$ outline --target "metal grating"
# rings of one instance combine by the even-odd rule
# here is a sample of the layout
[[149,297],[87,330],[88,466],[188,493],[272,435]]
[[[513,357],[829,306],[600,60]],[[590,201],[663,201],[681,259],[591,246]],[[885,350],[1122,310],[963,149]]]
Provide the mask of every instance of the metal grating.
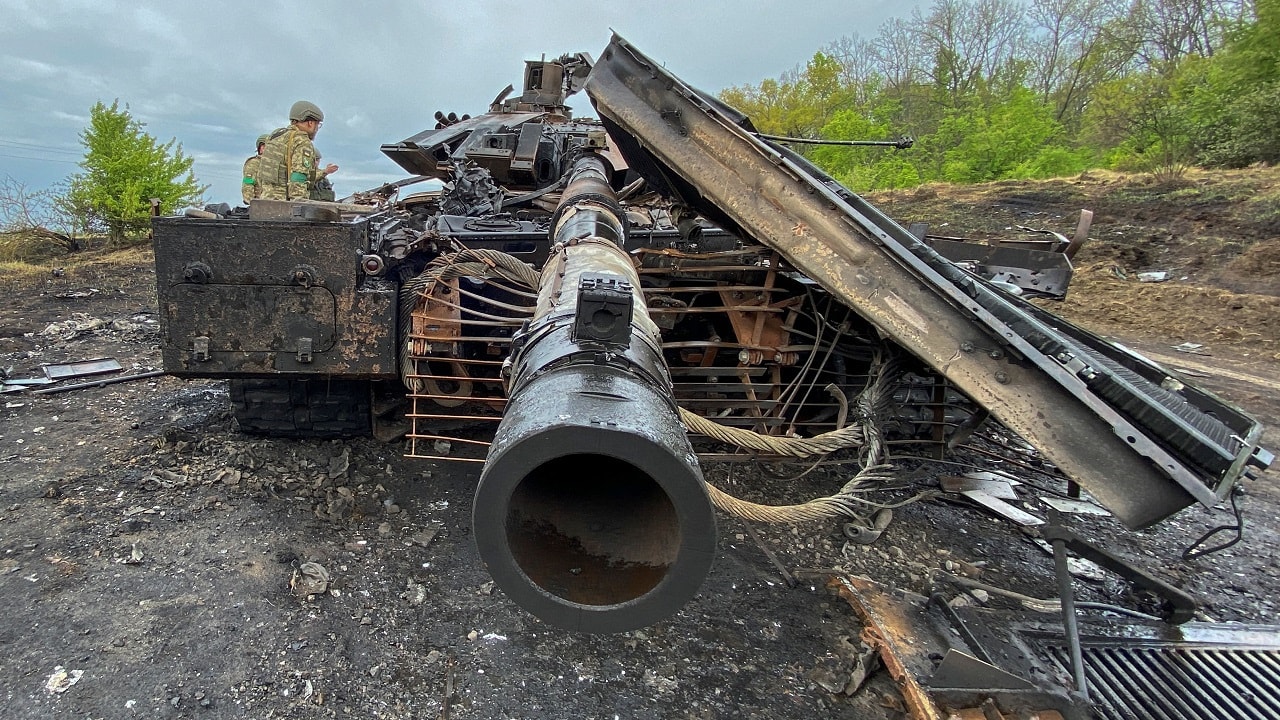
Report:
[[[1127,647],[1085,645],[1083,654],[1089,693],[1094,705],[1095,716],[1109,720],[1222,720],[1226,719],[1273,720],[1280,717],[1280,650],[1269,648],[1154,646],[1135,645]],[[1070,668],[1070,655],[1065,645],[1046,648],[1053,659],[1068,673]]]

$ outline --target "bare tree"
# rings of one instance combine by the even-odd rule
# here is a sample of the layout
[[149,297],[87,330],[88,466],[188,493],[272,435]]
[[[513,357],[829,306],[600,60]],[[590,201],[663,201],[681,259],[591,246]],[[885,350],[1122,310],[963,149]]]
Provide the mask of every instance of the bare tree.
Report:
[[1111,29],[1124,15],[1126,7],[1124,0],[1033,0],[1027,9],[1030,28],[1027,53],[1032,63],[1032,78],[1035,89],[1045,103],[1054,103],[1057,120],[1064,122],[1078,116],[1086,102],[1090,91],[1100,83],[1113,79],[1125,69],[1134,51],[1131,43],[1117,43]]
[[843,36],[824,47],[821,52],[838,62],[841,67],[840,81],[853,90],[855,103],[861,106],[867,105],[883,80],[876,43],[857,34]]
[[1129,29],[1137,39],[1137,53],[1144,66],[1163,72],[1169,69],[1184,55],[1212,56],[1220,45],[1224,29],[1229,23],[1252,16],[1254,6],[1250,0],[1131,0],[1128,16]]
[[40,241],[53,243],[73,252],[82,249],[76,237],[79,227],[72,208],[66,202],[66,193],[54,188],[32,191],[9,175],[0,184],[0,231],[30,236]]
[[885,79],[888,88],[900,92],[919,82],[926,72],[928,63],[928,55],[922,43],[919,30],[913,23],[900,18],[892,18],[882,25],[877,36],[872,42],[875,48],[878,71]]
[[926,16],[917,9],[913,11],[912,22],[919,28],[920,38],[933,63],[926,72],[932,82],[947,92],[953,102],[993,80],[1001,73],[1009,71],[1019,56],[1025,28],[1025,11],[1022,5],[1014,0],[936,0]]

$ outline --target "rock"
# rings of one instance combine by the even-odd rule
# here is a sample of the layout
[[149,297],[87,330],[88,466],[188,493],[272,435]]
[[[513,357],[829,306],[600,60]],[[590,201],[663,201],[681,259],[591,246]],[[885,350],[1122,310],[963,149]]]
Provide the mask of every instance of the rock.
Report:
[[350,449],[344,449],[341,455],[329,459],[328,468],[328,476],[331,480],[346,476],[350,466]]

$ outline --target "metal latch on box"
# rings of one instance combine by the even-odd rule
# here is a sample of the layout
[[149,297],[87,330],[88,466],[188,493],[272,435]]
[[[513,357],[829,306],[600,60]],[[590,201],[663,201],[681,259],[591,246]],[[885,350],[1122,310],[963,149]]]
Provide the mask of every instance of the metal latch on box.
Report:
[[297,361],[300,363],[310,363],[312,360],[312,349],[313,347],[312,338],[308,337],[299,337],[297,345]]
[[192,357],[195,362],[207,362],[210,358],[210,353],[209,348],[210,342],[210,338],[206,336],[198,336],[193,339],[192,348]]

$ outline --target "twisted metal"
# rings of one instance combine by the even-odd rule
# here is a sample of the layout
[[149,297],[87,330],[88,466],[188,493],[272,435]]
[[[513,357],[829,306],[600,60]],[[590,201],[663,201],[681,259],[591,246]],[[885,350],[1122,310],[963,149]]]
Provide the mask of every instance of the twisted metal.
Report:
[[857,494],[892,481],[891,466],[883,462],[885,453],[877,418],[888,407],[899,372],[896,360],[879,363],[874,379],[859,395],[855,403],[859,417],[859,424],[806,439],[771,437],[736,428],[727,428],[681,409],[681,416],[688,424],[690,416],[698,419],[689,426],[698,432],[749,449],[776,454],[802,457],[852,447],[860,447],[860,471],[834,494],[798,504],[775,506],[754,503],[734,497],[704,480],[709,497],[719,509],[736,517],[760,522],[792,524],[841,517],[858,517],[866,507],[899,507],[930,496],[928,492],[917,494],[906,500],[892,504],[874,503]]
[[401,335],[403,341],[400,347],[399,364],[402,381],[406,388],[415,393],[422,392],[423,381],[412,377],[415,372],[411,351],[411,338],[407,328],[412,312],[423,299],[430,295],[436,283],[463,277],[472,277],[484,279],[502,279],[534,290],[538,289],[539,273],[520,259],[503,252],[485,249],[468,249],[453,253],[441,255],[432,260],[421,273],[403,284],[400,295],[400,315],[403,325]]

